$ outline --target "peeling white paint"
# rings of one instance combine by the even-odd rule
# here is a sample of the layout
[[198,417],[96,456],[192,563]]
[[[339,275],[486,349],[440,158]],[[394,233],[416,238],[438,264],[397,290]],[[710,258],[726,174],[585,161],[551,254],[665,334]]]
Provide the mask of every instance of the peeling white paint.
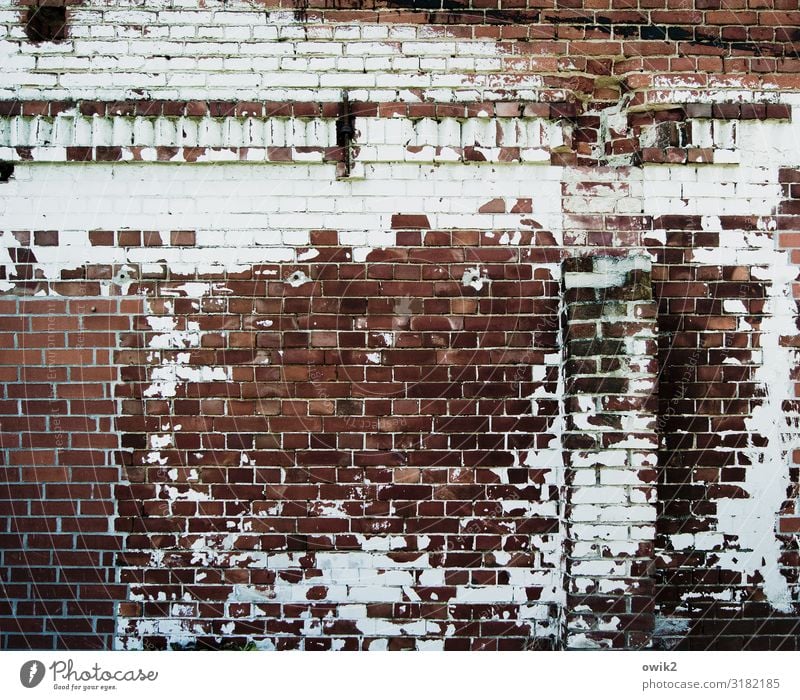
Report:
[[[787,254],[774,252],[766,277],[771,281],[760,329],[760,341],[764,362],[755,369],[754,379],[764,387],[766,396],[745,421],[751,444],[745,451],[752,464],[745,469],[745,482],[741,485],[748,495],[747,499],[724,498],[717,501],[717,530],[736,538],[739,549],[718,552],[720,566],[750,577],[757,573],[763,578],[763,590],[771,606],[780,612],[791,613],[793,600],[789,584],[780,569],[781,544],[776,535],[777,514],[787,496],[792,451],[800,447],[800,437],[796,417],[789,426],[783,403],[794,398],[789,379],[798,359],[796,350],[781,345],[780,336],[796,336],[796,305],[792,291],[792,283],[797,275],[797,269],[788,262]],[[768,441],[765,448],[753,446],[752,435],[763,435]]]
[[471,287],[477,291],[481,291],[486,283],[488,285],[491,281],[487,276],[485,271],[481,271],[480,268],[471,268],[466,269],[463,274],[461,281],[462,285]]
[[296,288],[313,281],[302,271],[295,271],[285,280],[289,285]]

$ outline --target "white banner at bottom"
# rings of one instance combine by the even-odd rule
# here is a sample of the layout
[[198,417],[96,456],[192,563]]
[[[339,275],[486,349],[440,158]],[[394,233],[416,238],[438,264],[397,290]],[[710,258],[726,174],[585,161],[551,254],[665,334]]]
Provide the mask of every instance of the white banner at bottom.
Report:
[[232,692],[255,690],[263,697],[287,696],[301,700],[318,697],[328,700],[443,698],[456,700],[547,697],[550,692],[572,699],[582,693],[621,700],[632,698],[800,698],[800,653],[790,652],[427,652],[405,653],[379,652],[78,652],[0,651],[0,693],[5,700],[52,698],[105,698],[117,700],[134,700],[176,697],[188,700],[223,699]]

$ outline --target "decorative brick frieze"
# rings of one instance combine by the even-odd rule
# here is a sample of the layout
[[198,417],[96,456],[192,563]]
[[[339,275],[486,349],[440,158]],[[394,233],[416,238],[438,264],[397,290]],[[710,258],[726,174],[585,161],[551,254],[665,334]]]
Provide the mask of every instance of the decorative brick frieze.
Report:
[[[352,115],[352,146],[347,149],[353,162],[522,162],[563,164],[601,162],[620,164],[661,163],[739,163],[737,130],[733,120],[789,118],[785,105],[689,105],[671,110],[629,113],[627,130],[600,129],[601,117],[577,116],[576,110],[559,104],[494,103],[471,105],[400,105],[400,110],[347,102],[348,114]],[[0,160],[53,162],[70,161],[249,162],[344,162],[338,130],[342,106],[314,103],[274,105],[267,103],[81,103],[77,105],[41,102],[0,104],[0,156]]]

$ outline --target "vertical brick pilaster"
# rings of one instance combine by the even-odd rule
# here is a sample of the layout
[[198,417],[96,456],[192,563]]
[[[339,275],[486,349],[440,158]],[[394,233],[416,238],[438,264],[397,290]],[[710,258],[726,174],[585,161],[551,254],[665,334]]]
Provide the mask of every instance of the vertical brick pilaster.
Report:
[[658,443],[656,430],[657,378],[656,307],[652,298],[649,257],[633,254],[616,258],[599,256],[567,259],[563,266],[565,301],[563,326],[566,423],[564,436],[566,500],[564,512],[566,541],[565,583],[568,602],[565,613],[566,648],[636,648],[649,645],[653,627],[653,543],[656,517],[655,488]]

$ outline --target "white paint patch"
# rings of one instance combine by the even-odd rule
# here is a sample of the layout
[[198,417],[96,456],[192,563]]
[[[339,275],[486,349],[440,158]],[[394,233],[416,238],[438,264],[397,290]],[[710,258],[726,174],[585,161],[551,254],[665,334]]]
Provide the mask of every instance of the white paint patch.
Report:
[[[789,583],[780,570],[781,543],[776,536],[776,524],[779,510],[787,496],[792,451],[800,447],[800,437],[796,418],[792,418],[789,426],[783,403],[794,399],[790,377],[798,359],[796,350],[781,346],[780,336],[796,336],[796,305],[792,291],[792,284],[797,275],[797,268],[789,264],[787,253],[774,252],[768,269],[770,281],[760,335],[763,363],[755,370],[754,379],[763,386],[766,396],[745,421],[750,439],[749,447],[745,451],[752,463],[745,469],[745,481],[742,486],[749,496],[741,499],[727,498],[717,501],[717,529],[737,539],[739,549],[720,552],[718,565],[751,577],[758,572],[763,579],[763,590],[772,608],[785,613],[791,612],[793,600]],[[751,440],[756,433],[767,439],[766,447],[756,447]]]
[[515,231],[511,238],[508,233],[503,233],[499,241],[502,245],[518,245],[521,241],[522,237],[520,231]]
[[179,488],[171,486],[164,486],[167,497],[170,501],[193,501],[195,502],[208,501],[212,500],[210,495],[203,491],[199,491],[192,488]]
[[149,437],[150,445],[151,449],[155,450],[159,450],[164,448],[172,444],[173,439],[172,435],[166,434],[165,435],[151,434]]
[[723,302],[723,308],[724,312],[729,313],[749,313],[743,302],[739,299],[724,299]]
[[285,280],[289,285],[296,288],[313,281],[302,271],[295,271]]
[[655,638],[674,636],[682,638],[688,633],[691,626],[691,622],[690,618],[674,617],[675,616],[665,617],[661,615],[656,615],[655,619],[654,634]]
[[175,292],[184,291],[185,296],[191,298],[200,298],[210,293],[212,284],[205,282],[187,282],[169,289],[171,288],[164,288],[161,290],[163,295],[169,295]]
[[574,649],[592,649],[611,648],[611,639],[598,641],[590,638],[584,633],[578,633],[576,634],[570,634],[567,639],[567,647]]
[[592,288],[599,289],[612,288],[624,286],[628,273],[634,270],[650,271],[652,264],[650,258],[645,255],[631,255],[624,257],[617,258],[607,257],[599,257],[594,259],[594,268],[592,272],[566,272],[564,276],[564,284],[566,289],[581,288]]
[[463,273],[461,282],[465,286],[471,287],[477,291],[481,291],[483,289],[484,285],[490,283],[491,280],[487,276],[485,271],[482,271],[478,268],[467,268]]
[[315,258],[319,257],[320,253],[317,249],[310,249],[306,251],[297,255],[298,262],[306,261],[315,259]]

